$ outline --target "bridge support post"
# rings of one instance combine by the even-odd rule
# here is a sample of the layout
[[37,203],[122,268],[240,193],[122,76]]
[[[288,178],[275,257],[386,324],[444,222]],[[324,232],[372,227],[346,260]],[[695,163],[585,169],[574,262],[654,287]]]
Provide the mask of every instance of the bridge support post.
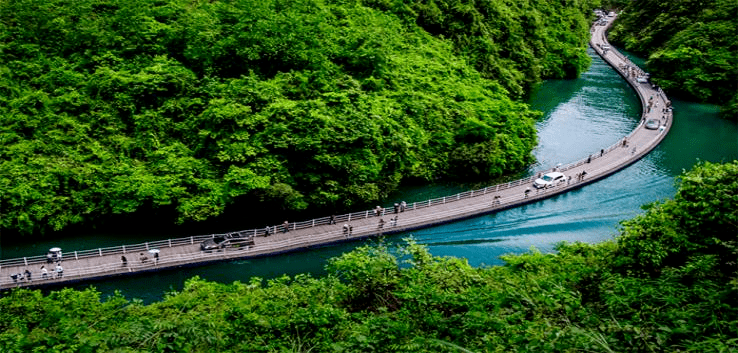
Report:
[[78,260],[78,255],[77,251],[74,252],[75,256],[75,260]]
[[446,198],[444,195],[443,200],[444,205],[446,202]]
[[123,255],[124,254],[126,253],[125,245],[123,245],[122,248]]
[[351,219],[351,215],[349,212],[348,216],[348,220],[350,223]]
[[25,266],[28,266],[27,258],[26,257],[22,258],[24,259]]
[[101,248],[98,248],[98,252],[100,257],[102,257],[102,252]]
[[145,243],[146,249],[147,250],[149,250],[149,246],[148,242]]
[[171,239],[168,239],[168,244],[171,249],[172,246]]

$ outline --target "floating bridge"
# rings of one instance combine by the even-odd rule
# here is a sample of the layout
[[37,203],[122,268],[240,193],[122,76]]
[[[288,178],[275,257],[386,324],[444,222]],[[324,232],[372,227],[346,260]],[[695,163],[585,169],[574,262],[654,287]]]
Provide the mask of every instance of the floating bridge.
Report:
[[[326,217],[300,222],[270,226],[271,234],[266,234],[266,228],[233,232],[252,239],[244,246],[227,248],[210,252],[201,251],[200,243],[224,234],[195,236],[114,247],[77,251],[66,251],[61,255],[62,275],[55,273],[56,258],[49,259],[46,255],[0,260],[0,289],[42,286],[114,276],[140,273],[226,260],[259,257],[374,236],[403,232],[496,212],[534,202],[573,190],[606,177],[636,162],[651,151],[664,139],[672,124],[673,116],[669,107],[670,103],[662,91],[648,82],[643,71],[609,45],[606,38],[606,31],[616,16],[600,17],[592,27],[590,44],[599,55],[625,78],[639,96],[643,110],[640,123],[632,132],[614,144],[592,154],[581,160],[542,171],[531,177],[429,200],[408,203],[402,212],[395,213],[394,207],[363,211],[331,217]],[[545,189],[536,189],[532,185],[538,175],[553,171],[564,173],[567,182]],[[658,123],[657,127],[646,128],[646,122],[654,118]],[[49,273],[42,278],[41,266],[45,266]],[[344,225],[351,225],[351,232],[344,231]],[[30,281],[24,274],[27,270],[32,273]],[[141,253],[147,258],[142,262]]]

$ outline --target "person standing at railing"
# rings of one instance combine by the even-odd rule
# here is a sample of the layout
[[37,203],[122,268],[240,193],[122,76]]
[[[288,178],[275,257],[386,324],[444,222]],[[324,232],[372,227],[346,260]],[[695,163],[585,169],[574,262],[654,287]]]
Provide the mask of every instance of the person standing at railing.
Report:
[[265,236],[269,236],[271,231],[270,227],[267,225],[265,228]]
[[400,212],[404,212],[407,207],[407,203],[405,201],[401,201],[400,206]]
[[289,232],[289,223],[286,219],[283,224],[283,233],[285,233]]
[[331,215],[329,219],[329,223],[327,224],[331,225],[335,225],[336,223],[336,217],[335,215]]

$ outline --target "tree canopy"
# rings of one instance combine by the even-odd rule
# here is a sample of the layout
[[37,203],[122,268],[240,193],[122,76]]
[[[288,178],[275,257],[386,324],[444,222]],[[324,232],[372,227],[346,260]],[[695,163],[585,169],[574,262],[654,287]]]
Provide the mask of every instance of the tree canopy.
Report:
[[0,350],[10,353],[36,351],[80,352],[114,351],[119,352],[560,352],[586,351],[591,352],[733,352],[738,346],[738,275],[736,271],[738,219],[738,160],[725,164],[704,163],[682,176],[680,189],[674,199],[647,206],[646,213],[623,223],[622,234],[614,241],[593,245],[579,243],[559,245],[557,254],[543,254],[534,250],[526,254],[504,256],[507,265],[473,269],[464,259],[432,256],[426,248],[410,240],[395,251],[383,245],[364,246],[328,261],[326,277],[314,278],[308,275],[286,276],[266,281],[254,277],[247,283],[218,284],[195,278],[188,280],[181,292],[169,293],[164,300],[147,305],[116,295],[104,299],[94,288],[81,291],[66,289],[44,295],[38,290],[16,289],[0,297]]
[[738,43],[733,39],[738,31],[738,2],[732,0],[678,1],[635,0],[633,1],[615,1],[624,6],[610,33],[610,38],[614,43],[623,45],[626,49],[648,57],[647,68],[656,82],[672,95],[698,101],[722,104],[725,112],[734,119],[738,118]]
[[518,171],[533,162],[530,152],[536,143],[534,120],[541,115],[516,99],[544,77],[574,77],[589,64],[585,49],[589,1],[538,2],[534,1],[347,1],[333,0],[289,1],[266,0],[206,1],[164,0],[11,0],[0,3],[0,228],[26,234],[63,229],[108,215],[130,214],[144,209],[173,215],[169,222],[201,221],[222,214],[229,206],[258,204],[265,208],[290,211],[308,208],[345,209],[380,200],[404,180],[448,178],[487,179]]

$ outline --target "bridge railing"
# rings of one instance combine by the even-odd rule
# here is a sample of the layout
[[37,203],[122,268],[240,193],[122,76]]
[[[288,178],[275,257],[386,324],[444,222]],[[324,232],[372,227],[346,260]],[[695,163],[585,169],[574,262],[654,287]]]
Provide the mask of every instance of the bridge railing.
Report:
[[[427,200],[408,203],[406,211],[411,211],[442,204],[454,202],[491,193],[495,193],[522,185],[532,183],[538,175],[554,170],[563,172],[589,163],[622,146],[624,140],[629,140],[638,129],[638,127],[612,145],[577,161],[565,165],[561,165],[543,170],[536,175],[475,190],[464,191],[456,194]],[[104,256],[112,254],[122,254],[144,252],[151,249],[177,246],[198,244],[206,239],[225,234],[225,233],[176,238],[145,243],[76,251],[64,255],[72,256],[76,259]],[[48,258],[44,255],[0,260],[0,268],[12,266],[27,266],[33,264],[46,263]],[[333,220],[337,223],[348,223],[355,220],[377,217],[375,210],[366,210],[335,216]],[[306,221],[288,223],[288,230],[298,230],[331,224],[331,217],[322,217]],[[285,230],[283,224],[266,227],[262,229],[252,229],[239,231],[238,233],[256,236],[267,236],[267,228],[272,233]],[[382,216],[394,212],[393,207],[381,207],[378,215]],[[638,67],[616,50],[612,50],[610,51],[634,67]],[[612,66],[627,77],[619,67],[611,62]],[[640,91],[636,89],[643,104],[645,99]],[[603,33],[603,42],[608,43],[605,36]],[[635,84],[628,79],[630,85]]]

